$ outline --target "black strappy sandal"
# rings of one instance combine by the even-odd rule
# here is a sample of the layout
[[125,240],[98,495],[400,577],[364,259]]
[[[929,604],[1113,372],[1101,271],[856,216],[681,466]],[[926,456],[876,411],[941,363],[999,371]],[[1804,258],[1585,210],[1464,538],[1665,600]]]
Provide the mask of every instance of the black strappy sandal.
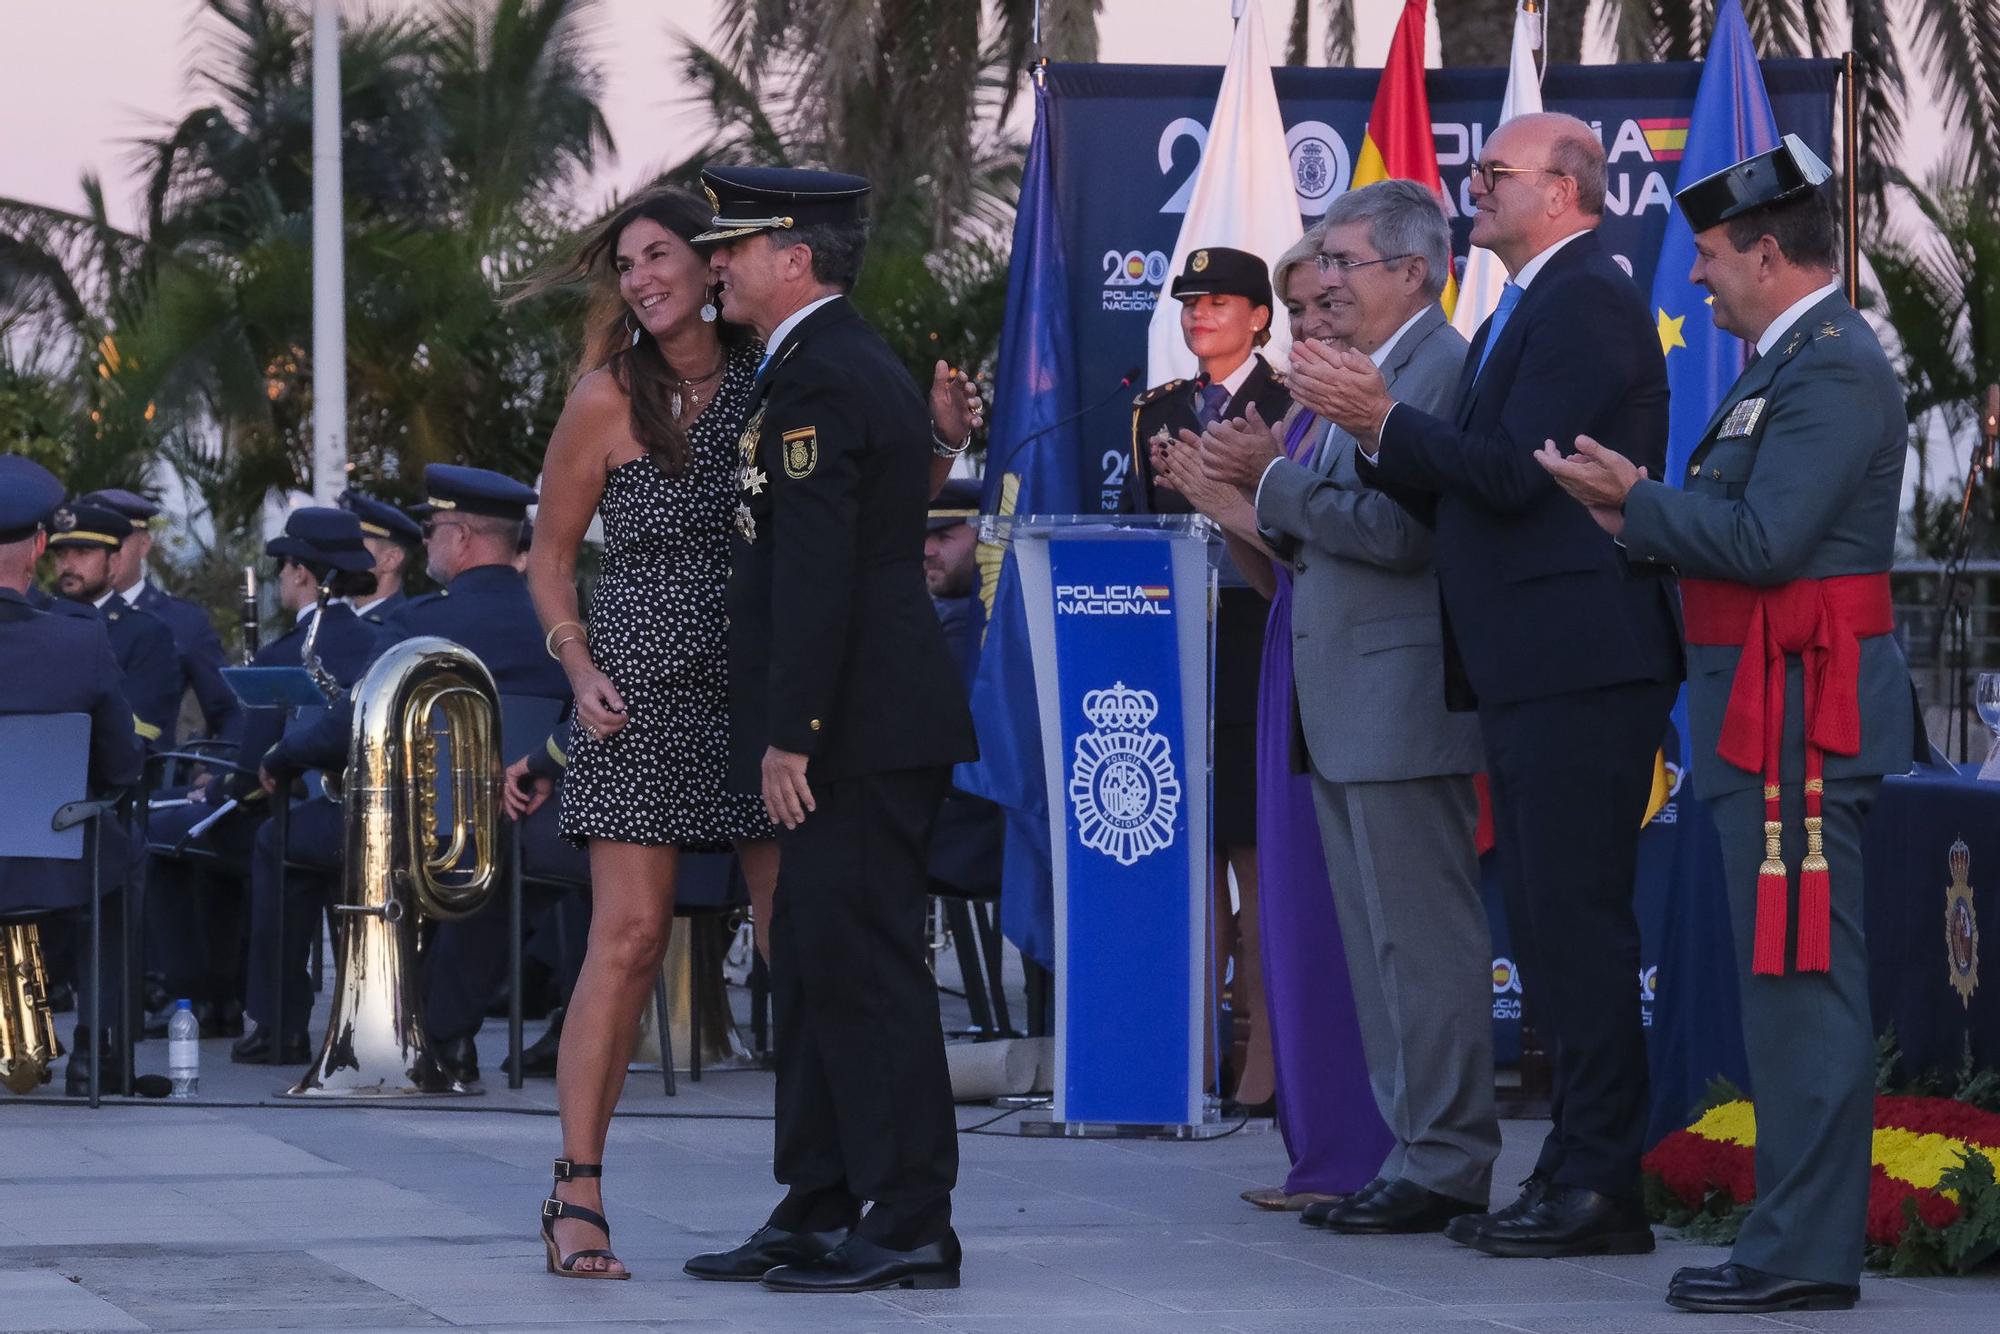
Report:
[[[611,1228],[603,1215],[593,1210],[561,1200],[555,1196],[553,1190],[542,1206],[541,1234],[545,1243],[548,1273],[570,1278],[622,1280],[631,1278],[630,1269],[610,1270],[579,1270],[573,1267],[579,1259],[600,1257],[611,1260],[619,1258],[610,1250],[599,1248],[578,1250],[567,1256],[560,1256],[553,1234],[553,1225],[558,1218],[573,1218],[600,1228],[609,1242]],[[557,1182],[602,1176],[602,1164],[582,1164],[559,1158],[554,1161],[554,1177]]]

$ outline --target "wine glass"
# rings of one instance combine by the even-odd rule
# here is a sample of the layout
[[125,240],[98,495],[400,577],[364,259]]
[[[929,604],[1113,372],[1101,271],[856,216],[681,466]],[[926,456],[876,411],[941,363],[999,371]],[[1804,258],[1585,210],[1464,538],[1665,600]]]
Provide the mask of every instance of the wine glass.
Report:
[[1986,671],[1978,674],[1974,691],[1974,705],[1981,719],[1993,734],[1995,739],[1980,773],[1981,778],[2000,779],[2000,672]]

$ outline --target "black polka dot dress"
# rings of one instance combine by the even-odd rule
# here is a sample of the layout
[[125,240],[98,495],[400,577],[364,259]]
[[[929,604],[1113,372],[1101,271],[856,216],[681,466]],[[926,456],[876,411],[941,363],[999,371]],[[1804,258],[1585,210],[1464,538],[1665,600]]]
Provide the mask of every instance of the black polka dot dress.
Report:
[[681,476],[668,476],[647,456],[625,463],[609,472],[600,504],[604,542],[601,570],[589,609],[588,640],[592,656],[626,701],[629,722],[601,742],[575,728],[562,789],[561,834],[575,844],[593,838],[705,851],[726,849],[733,840],[768,838],[773,832],[759,794],[727,792],[728,698],[724,595],[729,572],[729,539],[735,506],[738,439],[762,348],[752,344],[731,349],[717,395],[690,428],[690,459]]

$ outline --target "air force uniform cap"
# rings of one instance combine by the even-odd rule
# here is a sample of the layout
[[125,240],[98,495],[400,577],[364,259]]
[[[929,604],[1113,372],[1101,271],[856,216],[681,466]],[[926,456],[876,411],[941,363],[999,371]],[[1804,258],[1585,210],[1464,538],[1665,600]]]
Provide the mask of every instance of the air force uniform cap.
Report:
[[1831,177],[1831,170],[1797,135],[1787,134],[1777,147],[1745,159],[1679,190],[1675,197],[1692,230],[1699,233],[1759,207],[1781,203],[1811,193]]
[[856,223],[865,219],[865,198],[872,186],[866,179],[853,175],[801,169],[721,165],[702,169],[700,181],[714,212],[710,230],[694,238],[697,243],[719,242],[765,230],[781,230],[820,224]]
[[82,501],[114,509],[131,521],[135,528],[143,526],[160,513],[160,506],[155,502],[134,492],[119,488],[105,488],[88,493],[81,497]]
[[329,507],[304,507],[290,511],[282,534],[266,542],[266,555],[290,558],[309,567],[357,572],[373,570],[374,559],[363,544],[360,520],[350,511]]
[[64,497],[65,489],[60,481],[44,467],[25,456],[0,453],[0,544],[11,544],[29,539],[44,525]]
[[433,464],[426,467],[424,475],[426,498],[424,502],[411,507],[411,512],[425,520],[440,512],[458,512],[520,522],[527,517],[527,508],[537,501],[537,493],[534,489],[494,471],[458,465]]
[[360,521],[363,534],[414,545],[424,540],[421,527],[398,507],[357,490],[343,490],[338,500],[340,507],[354,513]]
[[133,531],[133,521],[109,506],[86,499],[80,499],[56,509],[49,522],[52,530],[48,543],[50,548],[95,546],[113,550],[120,548]]
[[1232,295],[1244,297],[1254,305],[1272,306],[1272,288],[1268,269],[1262,259],[1246,251],[1224,247],[1208,247],[1195,250],[1190,254],[1182,272],[1172,283],[1171,294],[1176,299],[1205,295]]
[[982,494],[980,484],[965,478],[954,478],[945,483],[932,503],[927,516],[927,531],[934,532],[960,524],[973,522],[979,517]]

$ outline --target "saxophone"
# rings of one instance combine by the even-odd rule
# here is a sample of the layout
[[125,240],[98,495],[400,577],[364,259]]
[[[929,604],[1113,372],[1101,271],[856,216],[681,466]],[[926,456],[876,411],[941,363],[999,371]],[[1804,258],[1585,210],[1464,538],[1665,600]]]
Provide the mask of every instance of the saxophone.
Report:
[[17,922],[0,927],[0,1086],[15,1094],[26,1093],[49,1081],[54,1060],[61,1052],[56,1037],[37,923]]

